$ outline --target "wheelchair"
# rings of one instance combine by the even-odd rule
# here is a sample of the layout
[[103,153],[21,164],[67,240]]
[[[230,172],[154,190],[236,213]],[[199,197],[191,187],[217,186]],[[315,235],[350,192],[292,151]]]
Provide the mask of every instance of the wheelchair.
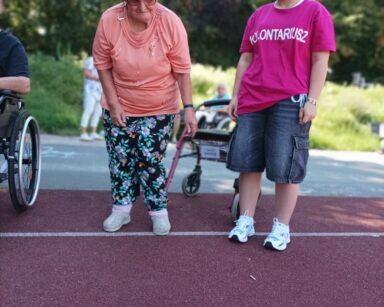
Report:
[[14,208],[19,212],[24,211],[35,203],[37,196],[40,182],[41,166],[40,133],[38,123],[35,118],[29,115],[24,109],[24,102],[22,98],[10,91],[0,91],[0,183],[8,181],[9,194]]

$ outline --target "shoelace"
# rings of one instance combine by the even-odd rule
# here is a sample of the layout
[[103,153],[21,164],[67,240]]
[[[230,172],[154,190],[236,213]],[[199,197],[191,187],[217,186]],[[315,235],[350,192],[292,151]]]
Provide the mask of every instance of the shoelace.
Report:
[[243,216],[248,218],[249,217],[249,213],[248,210],[246,210],[243,215],[242,214],[238,220],[236,220],[236,231],[239,231],[237,232],[242,233],[246,232],[247,228],[250,226],[248,220],[244,218],[240,218]]
[[277,220],[274,220],[274,221],[270,235],[271,238],[278,239],[281,237],[286,237],[286,227],[281,223]]

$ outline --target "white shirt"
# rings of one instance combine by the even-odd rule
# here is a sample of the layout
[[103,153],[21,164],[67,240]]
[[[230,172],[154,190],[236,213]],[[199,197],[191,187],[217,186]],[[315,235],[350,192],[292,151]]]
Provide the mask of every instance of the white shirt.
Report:
[[[91,80],[85,77],[84,80],[84,89],[85,95],[89,95],[91,94],[100,97],[102,92],[102,87],[100,81],[95,80]],[[84,65],[84,69],[90,70],[91,71],[93,75],[98,75],[97,69],[95,68],[93,60],[93,57],[88,57],[85,61]]]

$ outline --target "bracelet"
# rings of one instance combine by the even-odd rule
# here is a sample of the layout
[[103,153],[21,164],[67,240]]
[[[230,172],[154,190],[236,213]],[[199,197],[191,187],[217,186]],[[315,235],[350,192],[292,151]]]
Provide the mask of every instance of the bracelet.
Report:
[[307,102],[308,102],[314,105],[315,106],[317,106],[318,101],[316,99],[309,97],[308,97],[306,101]]
[[183,106],[185,108],[183,109],[189,108],[193,108],[194,110],[194,105],[192,104],[187,104]]

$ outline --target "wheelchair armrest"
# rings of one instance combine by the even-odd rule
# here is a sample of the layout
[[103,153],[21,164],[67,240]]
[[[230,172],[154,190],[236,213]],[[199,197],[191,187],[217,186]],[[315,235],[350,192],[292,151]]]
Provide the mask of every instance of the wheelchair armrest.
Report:
[[203,105],[206,107],[218,106],[229,105],[231,99],[217,99],[213,100],[209,100],[204,102]]
[[18,96],[14,91],[10,90],[0,90],[0,98],[4,97],[2,96],[18,99],[22,99],[22,97]]
[[0,93],[0,114],[4,113],[7,106],[8,105],[12,105],[16,107],[19,111],[23,109],[24,107],[24,102],[22,98],[14,93],[13,91],[7,90],[1,90]]

